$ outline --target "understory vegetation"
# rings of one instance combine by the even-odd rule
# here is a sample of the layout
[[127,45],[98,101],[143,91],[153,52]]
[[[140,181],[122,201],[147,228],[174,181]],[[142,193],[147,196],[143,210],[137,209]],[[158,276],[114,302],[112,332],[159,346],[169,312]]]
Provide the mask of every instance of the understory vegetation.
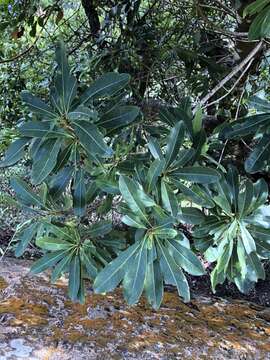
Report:
[[181,298],[187,302],[191,299],[187,274],[199,277],[210,272],[213,293],[218,284],[234,283],[241,292],[248,293],[259,280],[264,280],[270,256],[270,215],[269,192],[270,144],[269,48],[270,26],[270,1],[169,1],[163,0],[83,1],[72,2],[62,1],[4,1],[0,4],[3,19],[0,58],[1,73],[0,106],[1,170],[12,169],[8,178],[9,184],[0,188],[2,225],[9,226],[6,215],[10,206],[17,207],[27,215],[17,225],[10,244],[16,256],[21,257],[30,246],[38,247],[40,256],[31,268],[34,274],[50,269],[52,283],[66,273],[69,280],[69,296],[74,301],[84,302],[86,285],[90,283],[96,293],[108,293],[121,284],[126,302],[132,306],[144,295],[153,308],[158,309],[162,302],[165,283],[175,286]]

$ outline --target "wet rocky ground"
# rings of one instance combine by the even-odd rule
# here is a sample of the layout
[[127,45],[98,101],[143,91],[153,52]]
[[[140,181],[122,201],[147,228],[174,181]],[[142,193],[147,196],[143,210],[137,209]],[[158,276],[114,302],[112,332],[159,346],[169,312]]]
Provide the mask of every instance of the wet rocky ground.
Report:
[[89,359],[230,359],[270,359],[270,308],[243,300],[229,299],[199,294],[188,304],[182,303],[174,291],[166,292],[164,301],[159,311],[152,310],[143,300],[135,307],[129,307],[124,303],[120,290],[105,296],[93,294],[89,286],[86,305],[73,304],[66,296],[66,282],[64,278],[55,285],[50,284],[48,275],[33,276],[29,275],[30,261],[7,258],[0,263],[0,360],[28,359],[32,360],[41,359],[45,360],[66,359],[74,360]]

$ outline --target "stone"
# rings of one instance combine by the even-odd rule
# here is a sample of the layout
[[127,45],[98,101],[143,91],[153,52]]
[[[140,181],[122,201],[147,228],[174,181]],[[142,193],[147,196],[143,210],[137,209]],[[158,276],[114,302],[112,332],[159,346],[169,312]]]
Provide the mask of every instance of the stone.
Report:
[[45,359],[49,360],[134,359],[159,359],[163,360],[180,359],[219,359],[270,359],[270,334],[269,309],[245,301],[224,299],[213,296],[197,296],[188,304],[183,303],[175,291],[165,292],[163,304],[158,311],[153,310],[143,298],[137,306],[130,307],[125,304],[120,289],[106,295],[93,294],[89,283],[86,302],[84,305],[73,303],[67,298],[67,279],[63,278],[51,285],[48,272],[34,277],[28,273],[32,262],[7,258],[0,263],[0,360],[14,360],[21,359],[38,360]]

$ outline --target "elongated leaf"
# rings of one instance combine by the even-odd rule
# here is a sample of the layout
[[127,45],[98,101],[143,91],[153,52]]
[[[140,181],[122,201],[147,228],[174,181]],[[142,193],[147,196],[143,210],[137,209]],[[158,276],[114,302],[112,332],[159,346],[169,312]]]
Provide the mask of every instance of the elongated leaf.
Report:
[[65,250],[71,248],[72,244],[68,242],[58,238],[55,238],[46,236],[44,237],[37,238],[36,243],[37,246],[45,250],[52,251]]
[[48,122],[32,121],[28,121],[20,126],[18,129],[21,135],[27,137],[47,138],[47,139],[51,138],[66,137],[70,136],[64,130],[57,128],[54,127],[53,123]]
[[105,143],[102,135],[98,130],[96,126],[92,124],[87,121],[82,120],[80,121],[77,120],[73,122],[75,126],[75,131],[85,149],[90,157],[93,155],[97,154],[103,156],[111,156],[112,154],[112,149]]
[[134,227],[140,229],[145,229],[147,228],[143,222],[142,222],[140,218],[135,216],[131,214],[130,214],[122,217],[121,221],[125,224],[129,226]]
[[109,233],[112,229],[112,222],[108,220],[102,220],[90,226],[87,230],[87,234],[91,237],[95,238],[97,237],[101,237]]
[[29,109],[33,111],[45,119],[55,119],[58,115],[46,104],[43,101],[29,93],[28,91],[22,91],[21,95],[23,102],[25,102],[29,108]]
[[249,39],[251,40],[255,40],[269,37],[270,33],[270,6],[268,6],[256,16],[251,25],[249,29]]
[[139,114],[139,108],[135,106],[131,106],[127,105],[128,106],[121,106],[113,108],[112,110],[104,114],[98,122],[98,126],[100,126],[108,130],[112,130],[127,126],[131,124],[135,121]]
[[186,167],[182,169],[176,170],[170,173],[172,176],[178,178],[192,182],[202,184],[216,183],[221,177],[220,173],[217,171],[211,168],[196,166],[192,166],[194,167]]
[[106,97],[111,96],[115,94],[122,89],[129,83],[130,77],[129,75],[124,73],[122,74],[111,72],[112,73],[107,73],[103,75],[92,84],[84,93],[81,98],[81,102],[85,104],[91,100],[93,100]]
[[145,280],[145,293],[148,301],[154,309],[158,309],[160,306],[162,301],[164,288],[163,285],[163,279],[161,271],[159,262],[157,261],[149,261],[147,265],[146,275]]
[[161,257],[160,261],[165,283],[173,285],[175,285],[177,288],[179,295],[183,297],[184,301],[190,301],[190,293],[188,284],[186,279],[181,269],[176,263],[174,259],[169,253],[167,249],[158,241],[159,249]]
[[175,238],[178,234],[178,231],[174,229],[170,228],[164,228],[158,227],[160,228],[154,228],[153,227],[152,234],[162,239],[171,239]]
[[148,223],[147,217],[146,217],[144,204],[138,194],[138,187],[134,181],[123,175],[120,175],[119,180],[119,188],[122,195],[124,199],[132,211],[137,214]]
[[87,272],[90,278],[93,280],[95,279],[98,273],[98,271],[93,261],[87,254],[84,250],[85,249],[81,249],[80,256],[82,262],[85,266]]
[[152,162],[149,169],[147,173],[147,179],[146,177],[147,185],[147,191],[149,192],[153,189],[156,184],[159,177],[164,169],[165,165],[165,160],[155,159],[154,162]]
[[259,279],[265,279],[265,272],[261,262],[259,258],[256,253],[257,252],[253,252],[247,255],[247,261],[248,265],[252,268],[255,274],[255,279],[253,280],[252,278],[251,280],[256,281]]
[[251,153],[245,162],[245,170],[249,173],[255,173],[261,170],[265,167],[266,163],[269,159],[270,151],[270,135],[264,135]]
[[19,200],[24,204],[28,206],[31,205],[42,207],[44,206],[42,199],[30,189],[30,187],[22,180],[17,177],[13,177],[10,182],[11,186],[14,190]]
[[74,187],[73,196],[73,206],[75,215],[80,217],[84,215],[86,210],[86,190],[84,176],[84,170],[79,168],[76,172],[73,187]]
[[81,269],[80,258],[78,255],[74,255],[70,262],[69,269],[69,293],[70,297],[73,301],[77,300],[79,288],[80,288],[81,274]]
[[50,183],[50,187],[49,192],[51,196],[55,199],[57,199],[64,192],[70,181],[74,170],[73,169],[72,167],[64,167],[59,173],[55,175]]
[[185,130],[184,125],[182,121],[180,121],[172,128],[168,137],[167,142],[166,153],[165,157],[166,163],[166,167],[168,167],[176,158],[178,154],[184,138],[185,132]]
[[56,49],[56,61],[58,65],[57,69],[57,73],[55,77],[55,86],[56,92],[58,96],[57,101],[58,105],[64,113],[68,113],[72,103],[76,95],[77,89],[77,82],[75,76],[71,75],[69,69],[67,56],[65,48],[63,42],[58,42]]
[[199,260],[191,250],[183,246],[177,241],[173,240],[169,240],[169,250],[171,250],[173,256],[175,261],[178,265],[179,266],[189,273],[196,276],[203,275],[205,274],[204,268]]
[[71,253],[67,253],[59,262],[55,267],[53,271],[52,270],[51,281],[52,283],[56,282],[59,279],[63,272],[67,270],[71,260],[74,254],[74,252],[69,252]]
[[11,143],[11,144],[6,151],[4,159],[0,162],[0,168],[9,166],[13,165],[23,158],[25,151],[24,151],[27,144],[30,140],[31,139],[25,138],[20,138]]
[[47,178],[54,168],[57,162],[57,157],[61,147],[61,140],[48,139],[40,146],[36,154],[35,159],[32,170],[32,181],[34,185],[40,184],[43,180]]
[[239,193],[238,200],[238,209],[240,218],[245,214],[247,213],[250,208],[252,200],[253,200],[253,185],[251,181],[247,180],[245,186],[244,191]]
[[94,289],[96,293],[101,293],[108,292],[114,290],[117,286],[123,279],[126,271],[129,266],[131,260],[141,245],[140,241],[132,245],[126,250],[120,253],[118,257],[106,266],[98,275],[95,280],[94,285]]
[[19,234],[18,239],[18,243],[16,246],[15,251],[15,255],[16,257],[20,257],[24,252],[29,244],[32,240],[36,233],[38,227],[36,223],[34,223],[22,231],[23,232]]
[[163,160],[163,154],[159,144],[156,138],[150,137],[149,141],[147,145],[152,155],[155,159]]
[[147,250],[146,241],[144,240],[136,253],[133,257],[131,262],[125,274],[123,282],[124,296],[128,304],[132,305],[137,303],[143,291],[146,271],[147,261]]
[[204,222],[205,221],[205,217],[203,213],[198,209],[193,207],[183,207],[185,208],[181,208],[181,212],[178,216],[178,219],[184,222],[189,224],[198,225]]
[[270,102],[268,101],[267,100],[255,95],[256,96],[252,96],[249,100],[249,105],[253,107],[258,111],[266,113],[268,113],[268,116],[270,116]]
[[67,252],[65,251],[59,250],[61,251],[52,252],[54,253],[45,254],[42,258],[35,262],[31,268],[31,272],[34,274],[36,274],[44,271],[53,266],[65,256],[66,256]]
[[270,113],[267,114],[261,114],[250,116],[235,123],[236,124],[232,123],[232,127],[225,129],[225,137],[228,139],[239,137],[247,136],[247,135],[256,133],[259,127],[269,122],[270,117]]
[[244,225],[240,222],[241,236],[243,244],[247,253],[248,254],[249,254],[254,251],[256,251],[256,246],[255,242],[253,238],[249,232]]
[[82,105],[80,105],[73,111],[68,113],[68,117],[70,121],[83,120],[84,120],[91,122],[96,122],[98,118],[98,113],[95,111],[91,110],[87,107]]
[[177,200],[176,196],[168,184],[166,184],[162,179],[161,184],[161,194],[162,204],[165,210],[166,209],[172,216],[176,217],[179,211],[178,201]]

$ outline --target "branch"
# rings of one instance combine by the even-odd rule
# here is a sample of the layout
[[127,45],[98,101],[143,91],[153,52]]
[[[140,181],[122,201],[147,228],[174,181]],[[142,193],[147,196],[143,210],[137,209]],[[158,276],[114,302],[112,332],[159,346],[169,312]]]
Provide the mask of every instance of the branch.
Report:
[[201,99],[200,104],[202,105],[208,102],[209,99],[218,91],[229,81],[241,70],[250,62],[261,49],[263,45],[263,41],[260,41],[253,49],[243,61],[232,70],[226,77],[209,92],[206,96]]
[[225,98],[234,90],[237,85],[241,80],[247,71],[250,67],[254,59],[255,58],[252,58],[243,71],[240,76],[235,82],[231,88],[222,96],[214,101],[210,103],[209,103],[205,106],[202,108],[206,108],[219,102]]

